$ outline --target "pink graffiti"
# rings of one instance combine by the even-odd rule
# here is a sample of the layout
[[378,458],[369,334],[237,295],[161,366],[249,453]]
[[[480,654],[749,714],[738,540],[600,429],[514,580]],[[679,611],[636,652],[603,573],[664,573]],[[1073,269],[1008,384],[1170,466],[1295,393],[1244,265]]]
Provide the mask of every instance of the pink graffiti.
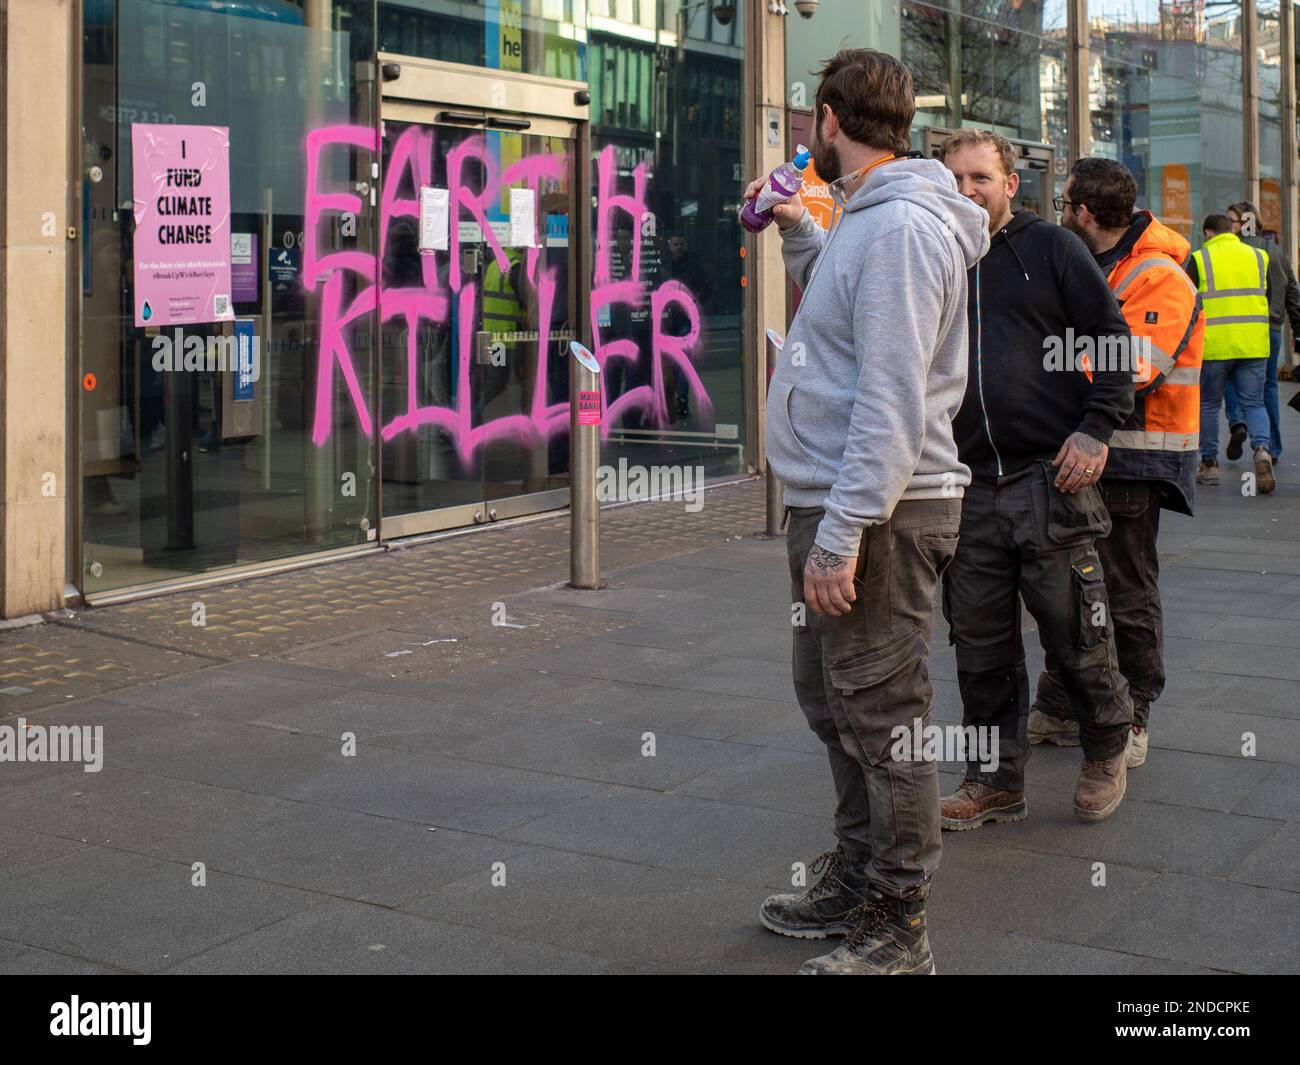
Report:
[[[633,173],[633,195],[615,194],[615,158],[613,146],[606,146],[597,162],[597,204],[595,285],[591,296],[593,352],[603,371],[607,360],[617,358],[636,363],[640,350],[631,339],[602,340],[599,310],[620,304],[639,309],[646,294],[640,271],[642,222],[647,215],[645,163],[638,164]],[[613,425],[626,413],[639,410],[659,426],[667,424],[669,411],[665,400],[663,362],[665,356],[686,376],[690,390],[696,395],[701,416],[707,424],[713,417],[713,405],[688,354],[700,338],[700,313],[688,289],[676,281],[666,281],[651,294],[651,384],[634,387],[609,404],[606,389],[602,389],[602,436],[607,438]],[[611,232],[615,229],[614,212],[627,214],[632,236],[631,275],[627,280],[613,281]],[[686,314],[690,328],[684,335],[662,333],[663,313],[674,304]]]
[[[463,464],[471,464],[483,446],[501,440],[530,448],[569,428],[569,402],[547,403],[548,361],[553,357],[547,333],[558,288],[555,266],[540,271],[540,248],[528,248],[522,268],[536,295],[530,327],[538,332],[535,367],[527,409],[474,425],[471,381],[479,287],[461,272],[459,224],[464,213],[477,224],[500,270],[509,270],[512,264],[487,215],[507,187],[524,187],[533,191],[539,220],[545,225],[544,183],[564,178],[566,156],[540,152],[512,162],[504,172],[483,135],[470,136],[447,152],[450,216],[447,284],[440,283],[434,255],[422,255],[419,286],[386,286],[380,268],[393,222],[405,218],[419,226],[419,202],[399,193],[405,181],[414,190],[433,181],[434,130],[416,126],[406,128],[391,151],[381,194],[379,256],[356,251],[318,252],[321,221],[362,212],[362,198],[355,193],[322,189],[322,158],[329,149],[378,150],[376,132],[367,126],[335,125],[311,132],[307,140],[303,284],[319,292],[318,367],[312,440],[323,447],[332,433],[335,371],[341,374],[362,432],[371,436],[370,402],[361,384],[347,339],[349,326],[378,307],[381,325],[400,319],[406,329],[406,410],[379,428],[383,441],[431,425],[449,435]],[[632,193],[617,192],[613,147],[607,147],[599,156],[594,286],[591,297],[593,353],[602,367],[619,358],[634,366],[641,356],[634,339],[601,336],[600,312],[617,304],[639,309],[649,299],[651,323],[650,383],[634,387],[608,404],[602,388],[602,436],[607,437],[622,415],[636,411],[659,427],[669,423],[665,393],[665,360],[684,376],[706,423],[712,419],[714,409],[690,355],[701,343],[700,312],[692,295],[680,282],[668,280],[649,293],[640,273],[642,222],[647,213],[645,164],[634,169]],[[458,345],[453,406],[418,405],[420,323],[449,326],[454,305]],[[631,277],[614,281],[611,237],[617,211],[629,216],[633,239]],[[663,318],[674,308],[690,325],[684,335],[663,332]],[[470,170],[483,174],[477,189],[464,179]],[[345,305],[348,274],[355,276],[355,293]],[[332,158],[342,173],[350,173],[350,158]]]

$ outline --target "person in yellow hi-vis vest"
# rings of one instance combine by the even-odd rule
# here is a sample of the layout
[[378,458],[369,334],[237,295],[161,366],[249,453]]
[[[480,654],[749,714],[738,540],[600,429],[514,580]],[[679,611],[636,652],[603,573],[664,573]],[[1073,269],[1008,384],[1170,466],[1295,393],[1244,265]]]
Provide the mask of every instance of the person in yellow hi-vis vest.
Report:
[[1225,214],[1211,214],[1203,223],[1205,244],[1189,258],[1187,270],[1202,296],[1205,320],[1205,335],[1200,398],[1200,462],[1196,482],[1209,485],[1218,484],[1219,417],[1226,383],[1231,381],[1237,392],[1242,417],[1246,423],[1254,456],[1255,490],[1263,495],[1275,489],[1274,467],[1269,450],[1270,427],[1263,397],[1270,349],[1269,328],[1268,252],[1246,244],[1233,232],[1230,219]]
[[[503,269],[489,249],[488,261],[483,273],[482,312],[482,330],[490,335],[490,343],[504,342],[507,354],[505,364],[491,363],[482,367],[481,374],[482,385],[476,419],[488,419],[485,408],[506,391],[512,373],[521,380],[525,371],[520,356],[529,347],[514,336],[527,328],[528,318],[523,289],[523,249],[506,248],[507,266]],[[494,417],[502,416],[499,411]]]

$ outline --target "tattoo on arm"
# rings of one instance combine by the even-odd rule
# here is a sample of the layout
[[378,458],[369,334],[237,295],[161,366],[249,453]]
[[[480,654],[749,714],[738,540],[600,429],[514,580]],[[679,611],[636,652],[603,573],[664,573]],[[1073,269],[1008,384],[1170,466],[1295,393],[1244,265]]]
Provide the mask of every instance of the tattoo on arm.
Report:
[[808,559],[809,563],[818,574],[823,577],[841,571],[847,564],[847,559],[824,549],[819,546],[814,545]]
[[1091,457],[1097,457],[1101,455],[1105,446],[1101,441],[1081,432],[1075,432],[1073,436],[1073,442],[1078,449]]

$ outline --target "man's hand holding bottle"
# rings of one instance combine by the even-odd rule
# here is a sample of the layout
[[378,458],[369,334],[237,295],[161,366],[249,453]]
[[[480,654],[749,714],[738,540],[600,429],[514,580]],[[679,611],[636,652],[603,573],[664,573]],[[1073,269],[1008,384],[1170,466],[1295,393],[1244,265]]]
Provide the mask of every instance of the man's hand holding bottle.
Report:
[[[800,195],[796,194],[785,202],[773,206],[772,210],[773,218],[779,230],[785,230],[791,228],[799,222],[804,210]],[[770,177],[765,175],[751,182],[745,191],[744,197],[746,201],[754,199],[768,182]]]

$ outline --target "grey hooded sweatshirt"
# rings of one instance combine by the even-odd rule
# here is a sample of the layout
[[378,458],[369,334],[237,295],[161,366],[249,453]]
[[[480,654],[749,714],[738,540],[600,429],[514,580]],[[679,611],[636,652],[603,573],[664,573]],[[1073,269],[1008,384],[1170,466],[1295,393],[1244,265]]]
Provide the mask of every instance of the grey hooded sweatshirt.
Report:
[[852,196],[829,235],[805,212],[799,223],[782,233],[784,264],[804,295],[780,353],[768,393],[765,436],[768,459],[784,487],[787,506],[825,508],[816,543],[839,556],[856,557],[864,527],[888,520],[900,499],[960,498],[971,471],[959,461],[951,423],[964,398],[968,365],[967,272],[989,249],[988,216],[983,209],[958,193],[953,176],[938,160],[902,159],[878,166]]

